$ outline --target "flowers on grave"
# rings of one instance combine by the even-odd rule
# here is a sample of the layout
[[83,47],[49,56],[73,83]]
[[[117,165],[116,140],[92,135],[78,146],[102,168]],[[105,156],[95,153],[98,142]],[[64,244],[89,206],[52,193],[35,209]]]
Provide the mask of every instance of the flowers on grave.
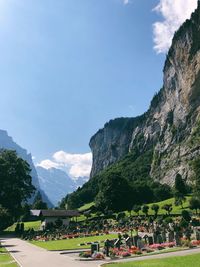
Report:
[[127,257],[132,256],[130,255],[132,254],[127,251],[123,251],[121,254],[122,257],[125,258],[123,257]]
[[168,247],[171,248],[175,246],[175,242],[167,242],[165,243],[157,244],[153,244],[149,246],[149,248],[154,249],[161,250]]
[[33,240],[40,241],[41,241],[45,242],[51,240],[47,237],[35,236],[37,237]]
[[176,245],[175,242],[167,242],[169,243],[165,242],[167,243],[163,243],[164,247],[168,247],[171,248],[175,246]]
[[119,255],[116,250],[117,249],[110,249],[110,257],[113,258],[114,258]]
[[132,246],[129,250],[130,253],[132,254],[136,254],[139,250],[136,246]]
[[75,233],[77,234],[72,233],[66,234],[59,234],[53,233],[55,234],[50,234],[40,235],[35,236],[34,238],[32,237],[33,240],[42,241],[59,240],[71,239],[80,238],[95,236],[103,235],[105,234],[109,234],[109,232],[105,232],[101,231],[103,232],[98,232],[82,233]]
[[153,249],[157,250],[155,249],[160,250],[164,249],[164,245],[163,247],[162,244],[155,244],[148,246],[152,249]]
[[114,248],[110,249],[110,254],[111,258],[113,258],[117,256],[120,257],[127,257],[132,255],[133,254],[138,254],[138,253],[142,254],[142,252],[140,252],[140,250],[136,247],[132,246],[129,250],[129,248],[125,248],[121,247],[120,249],[116,248]]
[[200,240],[192,240],[191,243],[193,246],[200,246]]
[[194,247],[194,246],[190,240],[183,238],[181,240],[181,244],[183,247],[187,247],[191,248]]
[[86,252],[81,252],[79,255],[79,257],[84,258],[90,258],[91,256],[91,251],[84,251]]
[[95,260],[103,260],[105,258],[103,254],[104,253],[99,252],[95,252],[92,254],[92,258]]

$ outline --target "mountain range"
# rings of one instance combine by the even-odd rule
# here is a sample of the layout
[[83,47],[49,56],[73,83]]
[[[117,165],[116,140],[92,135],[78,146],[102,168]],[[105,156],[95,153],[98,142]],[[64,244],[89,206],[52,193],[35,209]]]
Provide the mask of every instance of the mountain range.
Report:
[[[88,179],[87,177],[80,177],[74,180],[66,174],[67,173],[59,169],[53,168],[47,170],[41,167],[35,167],[33,162],[31,153],[28,153],[26,149],[23,148],[14,141],[13,138],[8,135],[7,131],[3,130],[0,130],[0,149],[5,149],[12,150],[16,151],[18,155],[23,159],[29,163],[31,170],[32,182],[35,187],[41,194],[43,199],[48,205],[48,207],[52,207],[58,204],[58,203],[66,194],[71,192],[75,190],[79,187],[83,185]],[[34,200],[32,198],[30,201]]]
[[28,153],[27,150],[18,145],[17,143],[13,141],[12,137],[9,136],[6,130],[0,130],[0,149],[4,149],[13,150],[17,152],[18,156],[20,156],[23,160],[27,161],[30,166],[31,170],[32,184],[35,186],[36,190],[40,191],[41,194],[43,199],[48,205],[50,207],[52,207],[53,206],[47,195],[45,193],[40,187],[37,172],[33,162],[31,153]]
[[56,168],[52,168],[46,169],[40,166],[37,166],[36,169],[38,176],[39,184],[41,189],[45,192],[52,203],[56,206],[61,199],[68,193],[70,193],[77,189],[77,188],[82,186],[88,179],[88,177],[80,177],[77,179],[73,179],[64,171]]

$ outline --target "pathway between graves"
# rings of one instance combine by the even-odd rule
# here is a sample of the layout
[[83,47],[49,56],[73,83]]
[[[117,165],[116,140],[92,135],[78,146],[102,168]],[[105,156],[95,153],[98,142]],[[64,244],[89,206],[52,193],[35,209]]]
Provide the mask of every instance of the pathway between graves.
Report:
[[[0,240],[2,243],[11,254],[21,267],[67,267],[65,266],[72,267],[97,267],[101,264],[106,263],[104,262],[95,261],[90,262],[76,261],[68,254],[61,255],[60,252],[53,252],[40,248],[20,239],[16,238],[2,238]],[[137,258],[131,258],[120,260],[114,261],[117,262],[138,261],[152,259],[163,258],[177,256],[182,256],[200,253],[200,248],[197,249],[187,250],[163,254],[148,256]]]

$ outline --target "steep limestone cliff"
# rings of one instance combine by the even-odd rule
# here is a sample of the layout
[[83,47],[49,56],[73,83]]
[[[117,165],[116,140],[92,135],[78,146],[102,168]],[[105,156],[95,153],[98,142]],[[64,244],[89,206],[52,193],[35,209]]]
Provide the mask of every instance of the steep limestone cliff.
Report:
[[189,161],[200,154],[200,3],[197,9],[192,15],[191,19],[186,21],[176,33],[173,39],[172,45],[167,56],[164,68],[164,82],[163,87],[158,94],[154,96],[149,109],[145,114],[137,118],[121,119],[117,119],[109,122],[97,134],[93,136],[90,142],[90,146],[93,154],[93,165],[91,175],[92,177],[108,166],[121,159],[132,150],[137,149],[141,155],[150,148],[154,150],[151,169],[150,176],[164,183],[173,184],[176,173],[182,174],[185,179],[191,178],[191,171],[189,165]]
[[93,157],[93,163],[91,172],[91,176],[93,176],[113,163],[114,163],[123,157],[129,152],[129,148],[132,137],[133,130],[138,126],[141,118],[142,121],[142,115],[141,117],[131,118],[119,118],[111,121],[105,124],[104,128],[99,130],[90,140],[90,146],[92,151]]

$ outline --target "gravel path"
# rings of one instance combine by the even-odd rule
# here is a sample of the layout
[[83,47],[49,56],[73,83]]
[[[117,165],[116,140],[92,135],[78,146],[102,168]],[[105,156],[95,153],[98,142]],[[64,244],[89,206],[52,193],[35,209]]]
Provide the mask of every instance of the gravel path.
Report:
[[[11,254],[18,263],[20,267],[87,267],[85,266],[92,267],[97,267],[102,264],[106,262],[91,261],[87,262],[80,261],[76,261],[72,255],[68,254],[61,255],[60,252],[53,252],[40,248],[20,239],[16,238],[2,238],[1,240],[2,243]],[[114,262],[123,262],[138,261],[152,259],[157,259],[178,256],[182,256],[200,253],[200,248],[196,248],[198,249],[187,250],[167,253],[165,254],[151,255],[143,257],[135,258],[131,258],[120,260]]]

